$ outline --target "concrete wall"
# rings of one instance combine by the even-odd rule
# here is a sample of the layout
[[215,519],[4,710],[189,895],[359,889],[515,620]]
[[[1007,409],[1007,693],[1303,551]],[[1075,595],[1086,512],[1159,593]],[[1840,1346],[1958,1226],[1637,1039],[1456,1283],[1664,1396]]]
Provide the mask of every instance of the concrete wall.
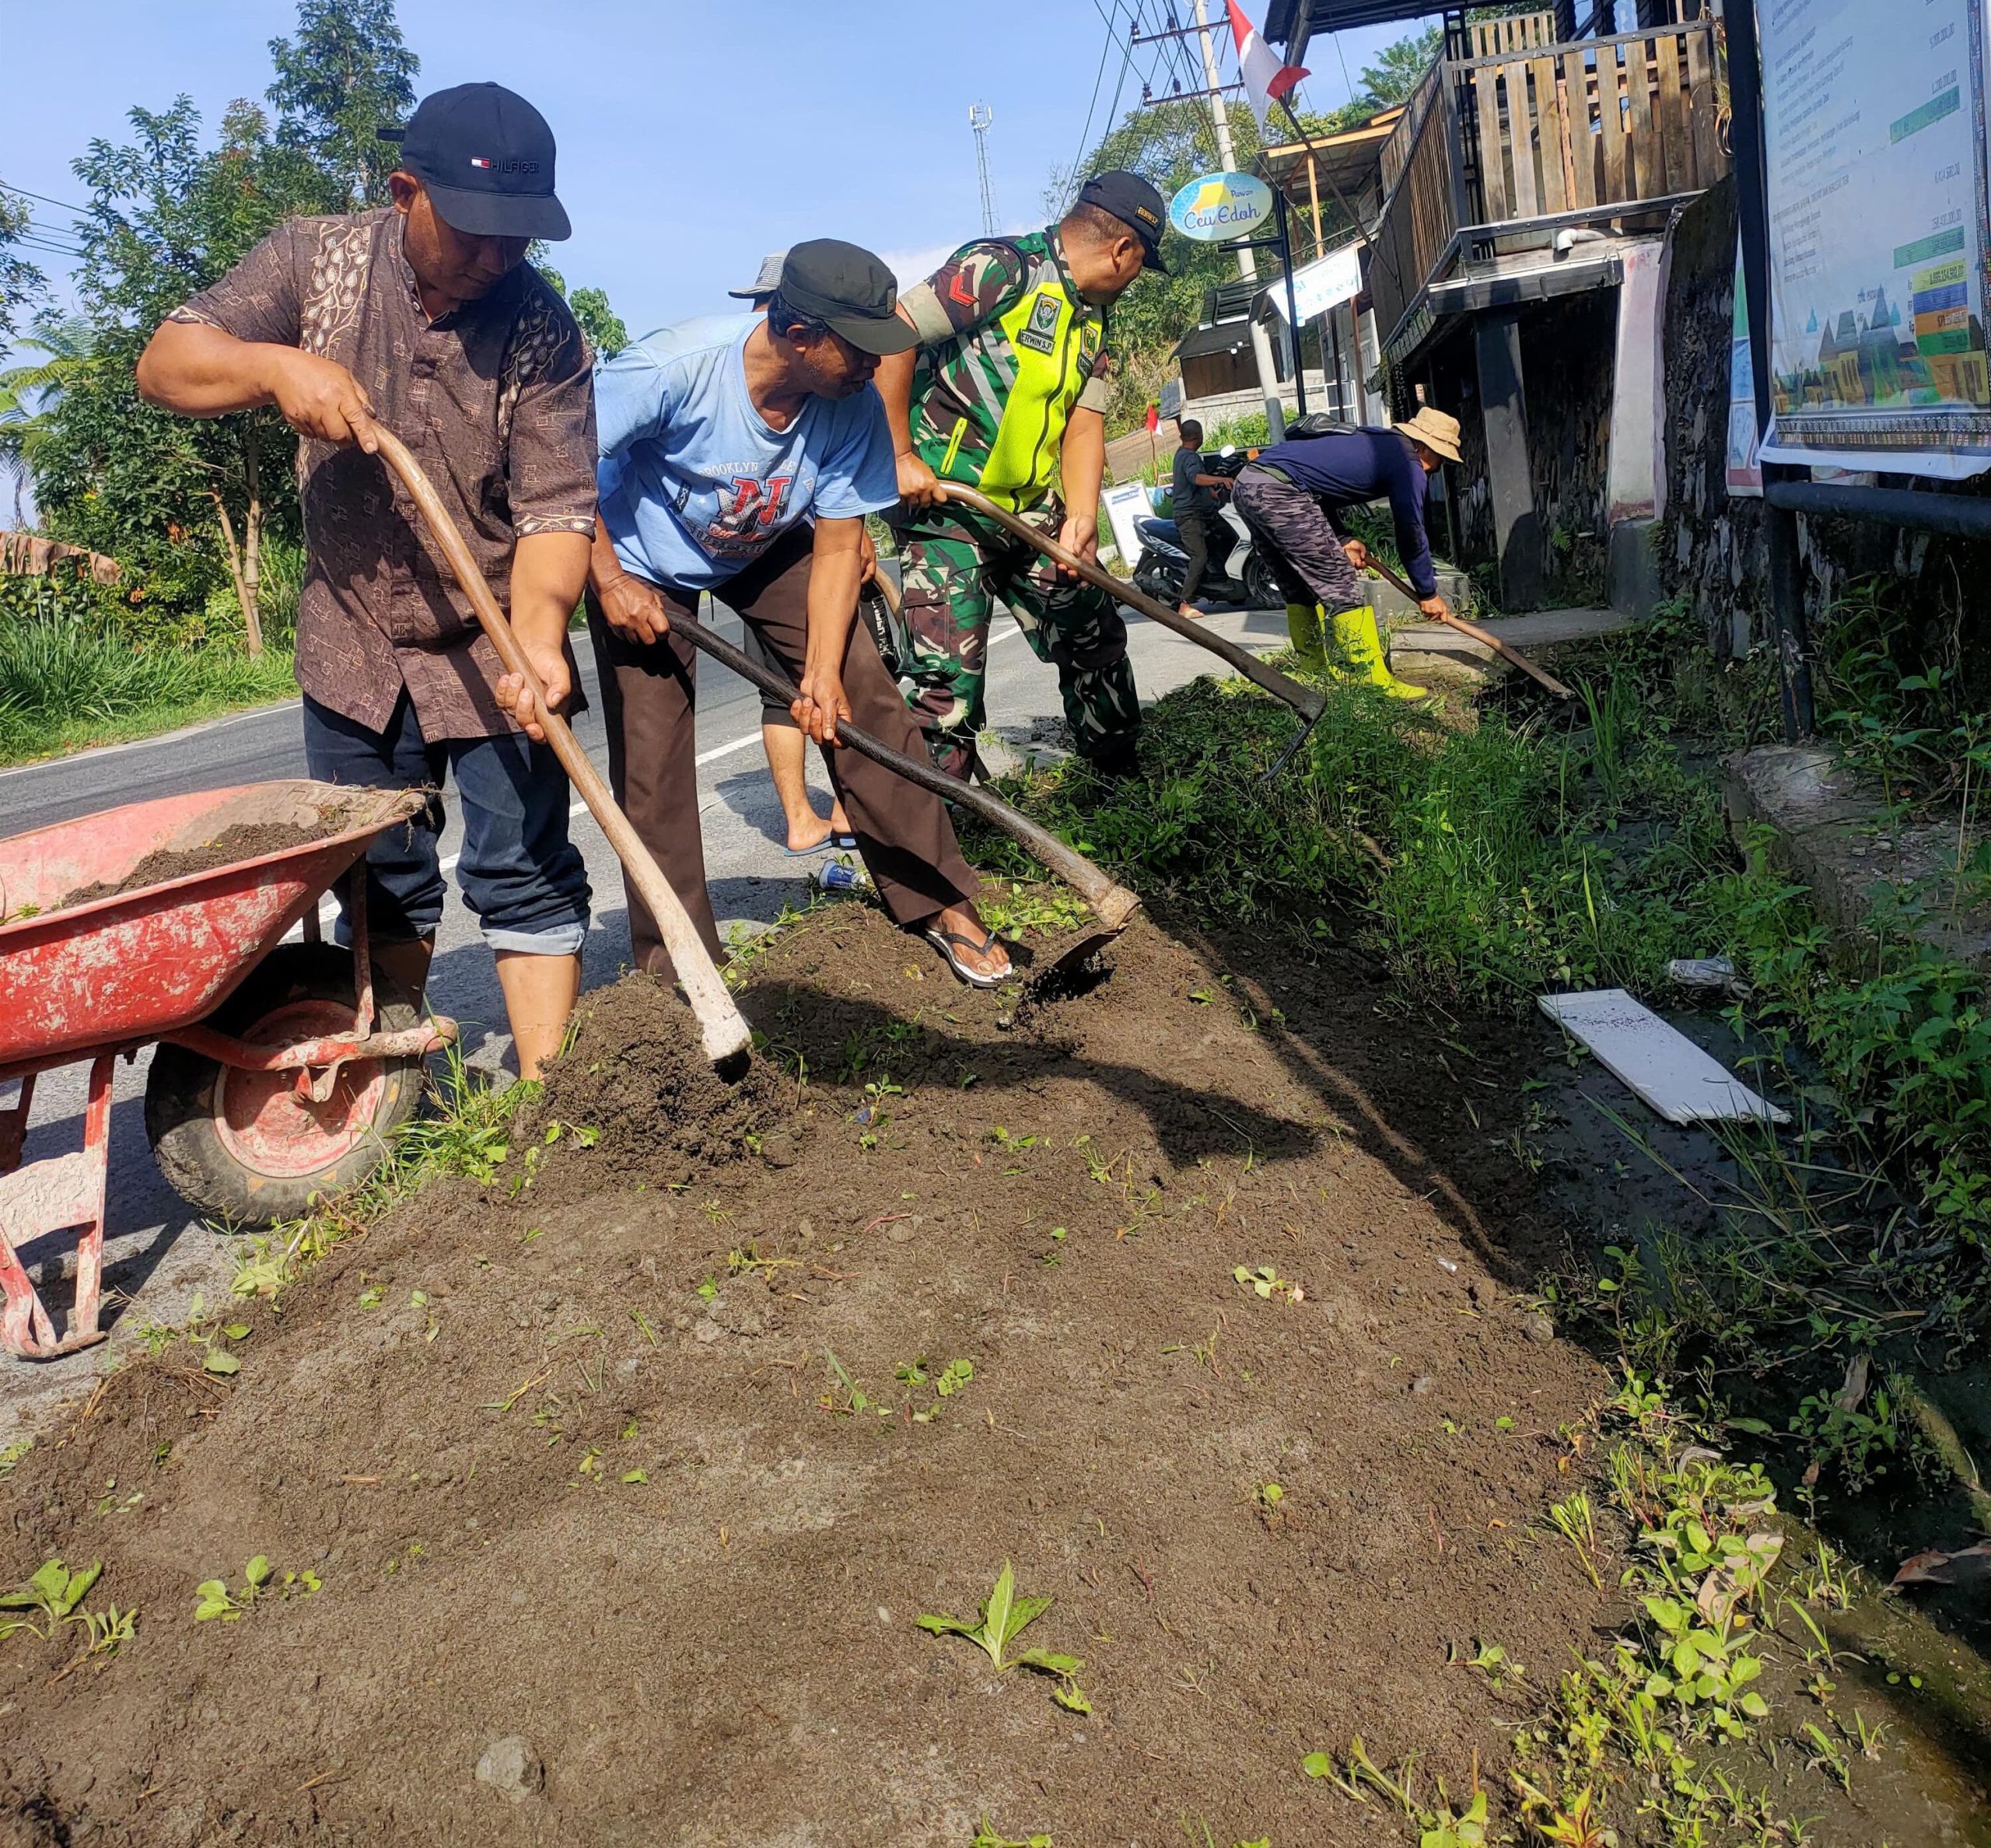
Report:
[[[1617,329],[1618,291],[1601,289],[1529,306],[1520,317],[1521,358],[1527,400],[1531,473],[1541,541],[1545,606],[1602,601],[1612,387]],[[1496,540],[1473,334],[1470,325],[1440,343],[1428,363],[1427,394],[1431,402],[1461,417],[1464,465],[1450,471],[1461,562],[1477,565],[1493,562]]]

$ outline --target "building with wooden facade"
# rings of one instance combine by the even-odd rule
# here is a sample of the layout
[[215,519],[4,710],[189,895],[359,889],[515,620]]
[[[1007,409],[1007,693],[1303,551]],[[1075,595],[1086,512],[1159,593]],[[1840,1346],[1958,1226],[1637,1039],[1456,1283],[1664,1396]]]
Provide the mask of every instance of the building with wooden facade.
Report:
[[[1400,413],[1421,397],[1461,415],[1468,451],[1447,503],[1461,554],[1498,558],[1504,607],[1524,610],[1539,602],[1546,579],[1580,558],[1609,580],[1614,600],[1644,599],[1665,476],[1658,416],[1664,236],[1671,217],[1727,172],[1718,19],[1704,16],[1709,0],[1567,0],[1553,8],[1469,22],[1462,9],[1447,15],[1443,49],[1373,153],[1373,183],[1337,186],[1367,233],[1367,306],[1373,317],[1376,362],[1368,383]],[[1427,16],[1418,0],[1270,0],[1265,33],[1293,63],[1305,62],[1308,41],[1342,30]],[[1320,143],[1269,151],[1266,174],[1303,213],[1339,156]]]

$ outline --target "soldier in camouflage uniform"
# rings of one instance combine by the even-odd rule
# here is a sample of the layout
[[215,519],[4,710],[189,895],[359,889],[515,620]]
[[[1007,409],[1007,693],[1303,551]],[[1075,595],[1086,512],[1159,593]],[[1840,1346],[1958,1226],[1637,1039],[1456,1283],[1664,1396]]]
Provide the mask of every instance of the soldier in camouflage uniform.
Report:
[[[887,660],[921,720],[936,765],[965,779],[982,723],[989,621],[997,600],[1008,605],[1036,655],[1057,665],[1064,707],[1079,754],[1110,774],[1131,769],[1141,717],[1121,618],[1114,602],[989,523],[937,499],[937,481],[968,483],[1088,559],[1096,556],[1097,506],[1104,464],[1105,310],[1146,268],[1156,268],[1164,208],[1155,189],[1132,173],[1109,172],[1090,180],[1064,219],[1042,233],[971,243],[901,299],[899,310],[922,337],[917,352],[886,359],[875,378],[894,433],[901,502],[895,522],[904,572],[904,625]],[[1063,506],[1051,493],[1053,474],[1062,474]]]

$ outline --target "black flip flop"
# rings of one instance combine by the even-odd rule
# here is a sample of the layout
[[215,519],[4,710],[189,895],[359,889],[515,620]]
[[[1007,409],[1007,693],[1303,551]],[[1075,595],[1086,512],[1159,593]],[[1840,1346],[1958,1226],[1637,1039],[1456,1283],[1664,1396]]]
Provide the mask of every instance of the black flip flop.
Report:
[[969,986],[983,989],[996,989],[1012,978],[1013,969],[1006,969],[1000,974],[985,974],[975,970],[962,961],[954,947],[957,946],[984,954],[998,943],[994,932],[988,932],[980,943],[962,934],[929,927],[923,933],[940,952],[958,979]]

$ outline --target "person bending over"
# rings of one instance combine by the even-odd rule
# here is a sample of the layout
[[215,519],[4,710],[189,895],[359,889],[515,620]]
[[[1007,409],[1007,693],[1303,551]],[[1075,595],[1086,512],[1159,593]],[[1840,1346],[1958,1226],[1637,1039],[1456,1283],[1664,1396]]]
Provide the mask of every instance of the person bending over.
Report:
[[[880,355],[911,345],[891,272],[877,257],[851,244],[823,239],[791,249],[765,315],[694,320],[632,343],[598,371],[600,509],[587,600],[590,630],[599,661],[614,790],[716,956],[721,948],[705,877],[694,738],[696,653],[671,625],[692,616],[706,590],[736,611],[800,690],[793,717],[817,743],[834,746],[843,719],[907,754],[920,749],[920,730],[856,616],[863,518],[897,498],[890,432],[871,380]],[[976,876],[961,856],[944,803],[867,759],[840,748],[829,754],[831,777],[882,901],[897,922],[924,932],[963,982],[992,988],[1009,975],[1008,955],[975,912]],[[671,972],[653,921],[633,889],[628,891],[632,943],[641,967]]]
[[939,767],[965,779],[982,721],[989,629],[996,600],[1009,605],[1034,654],[1057,665],[1063,705],[1079,755],[1110,775],[1132,768],[1141,716],[1122,618],[1110,597],[1047,563],[1036,548],[939,496],[942,482],[969,484],[1089,561],[1096,557],[1098,500],[1104,466],[1105,312],[1146,268],[1157,269],[1164,208],[1159,194],[1137,174],[1111,170],[1090,180],[1058,225],[1016,238],[985,238],[960,248],[934,275],[909,292],[898,310],[917,334],[917,348],[886,359],[878,380],[896,446],[901,509],[894,519],[902,561],[908,658],[891,663],[916,710]]
[[[1338,516],[1348,508],[1387,498],[1405,570],[1426,615],[1443,614],[1426,527],[1428,478],[1447,462],[1460,460],[1458,421],[1427,407],[1415,418],[1389,428],[1366,427],[1283,442],[1262,451],[1238,476],[1233,502],[1277,579],[1286,600],[1289,633],[1296,650],[1342,680],[1373,684],[1395,698],[1425,698],[1427,690],[1396,679],[1387,665],[1374,611],[1359,576],[1369,564],[1366,548],[1346,534]],[[1331,631],[1337,653],[1328,659],[1321,635],[1324,621]]]
[[[570,224],[554,192],[555,138],[533,106],[495,83],[471,83],[429,96],[400,132],[401,164],[390,177],[390,207],[285,223],[218,282],[174,310],[150,339],[136,376],[147,401],[196,418],[273,404],[300,435],[299,476],[307,568],[299,606],[296,657],[307,765],[314,779],[373,788],[457,783],[464,830],[457,879],[495,954],[521,1076],[530,1079],[558,1048],[578,989],[591,898],[583,860],[569,838],[569,784],[548,747],[533,695],[502,669],[401,482],[375,453],[374,418],[409,446],[466,539],[556,711],[568,703],[573,681],[565,630],[585,579],[596,508],[590,355],[564,300],[524,258],[530,240],[567,238]],[[380,968],[414,999],[425,990],[446,890],[437,849],[444,812],[439,793],[414,822],[376,836],[366,856],[369,945]]]
[[[827,822],[815,810],[807,786],[806,753],[808,741],[797,725],[787,704],[770,693],[761,692],[761,732],[764,751],[786,822],[786,851],[797,856],[854,849],[856,844],[840,803],[835,801]],[[753,284],[727,292],[733,298],[746,302],[751,313],[763,313],[773,298],[787,253],[785,249],[765,256]],[[743,648],[760,663],[779,672],[778,666],[750,628],[744,633]],[[863,580],[869,583],[876,569],[875,551],[867,534],[863,543]]]

